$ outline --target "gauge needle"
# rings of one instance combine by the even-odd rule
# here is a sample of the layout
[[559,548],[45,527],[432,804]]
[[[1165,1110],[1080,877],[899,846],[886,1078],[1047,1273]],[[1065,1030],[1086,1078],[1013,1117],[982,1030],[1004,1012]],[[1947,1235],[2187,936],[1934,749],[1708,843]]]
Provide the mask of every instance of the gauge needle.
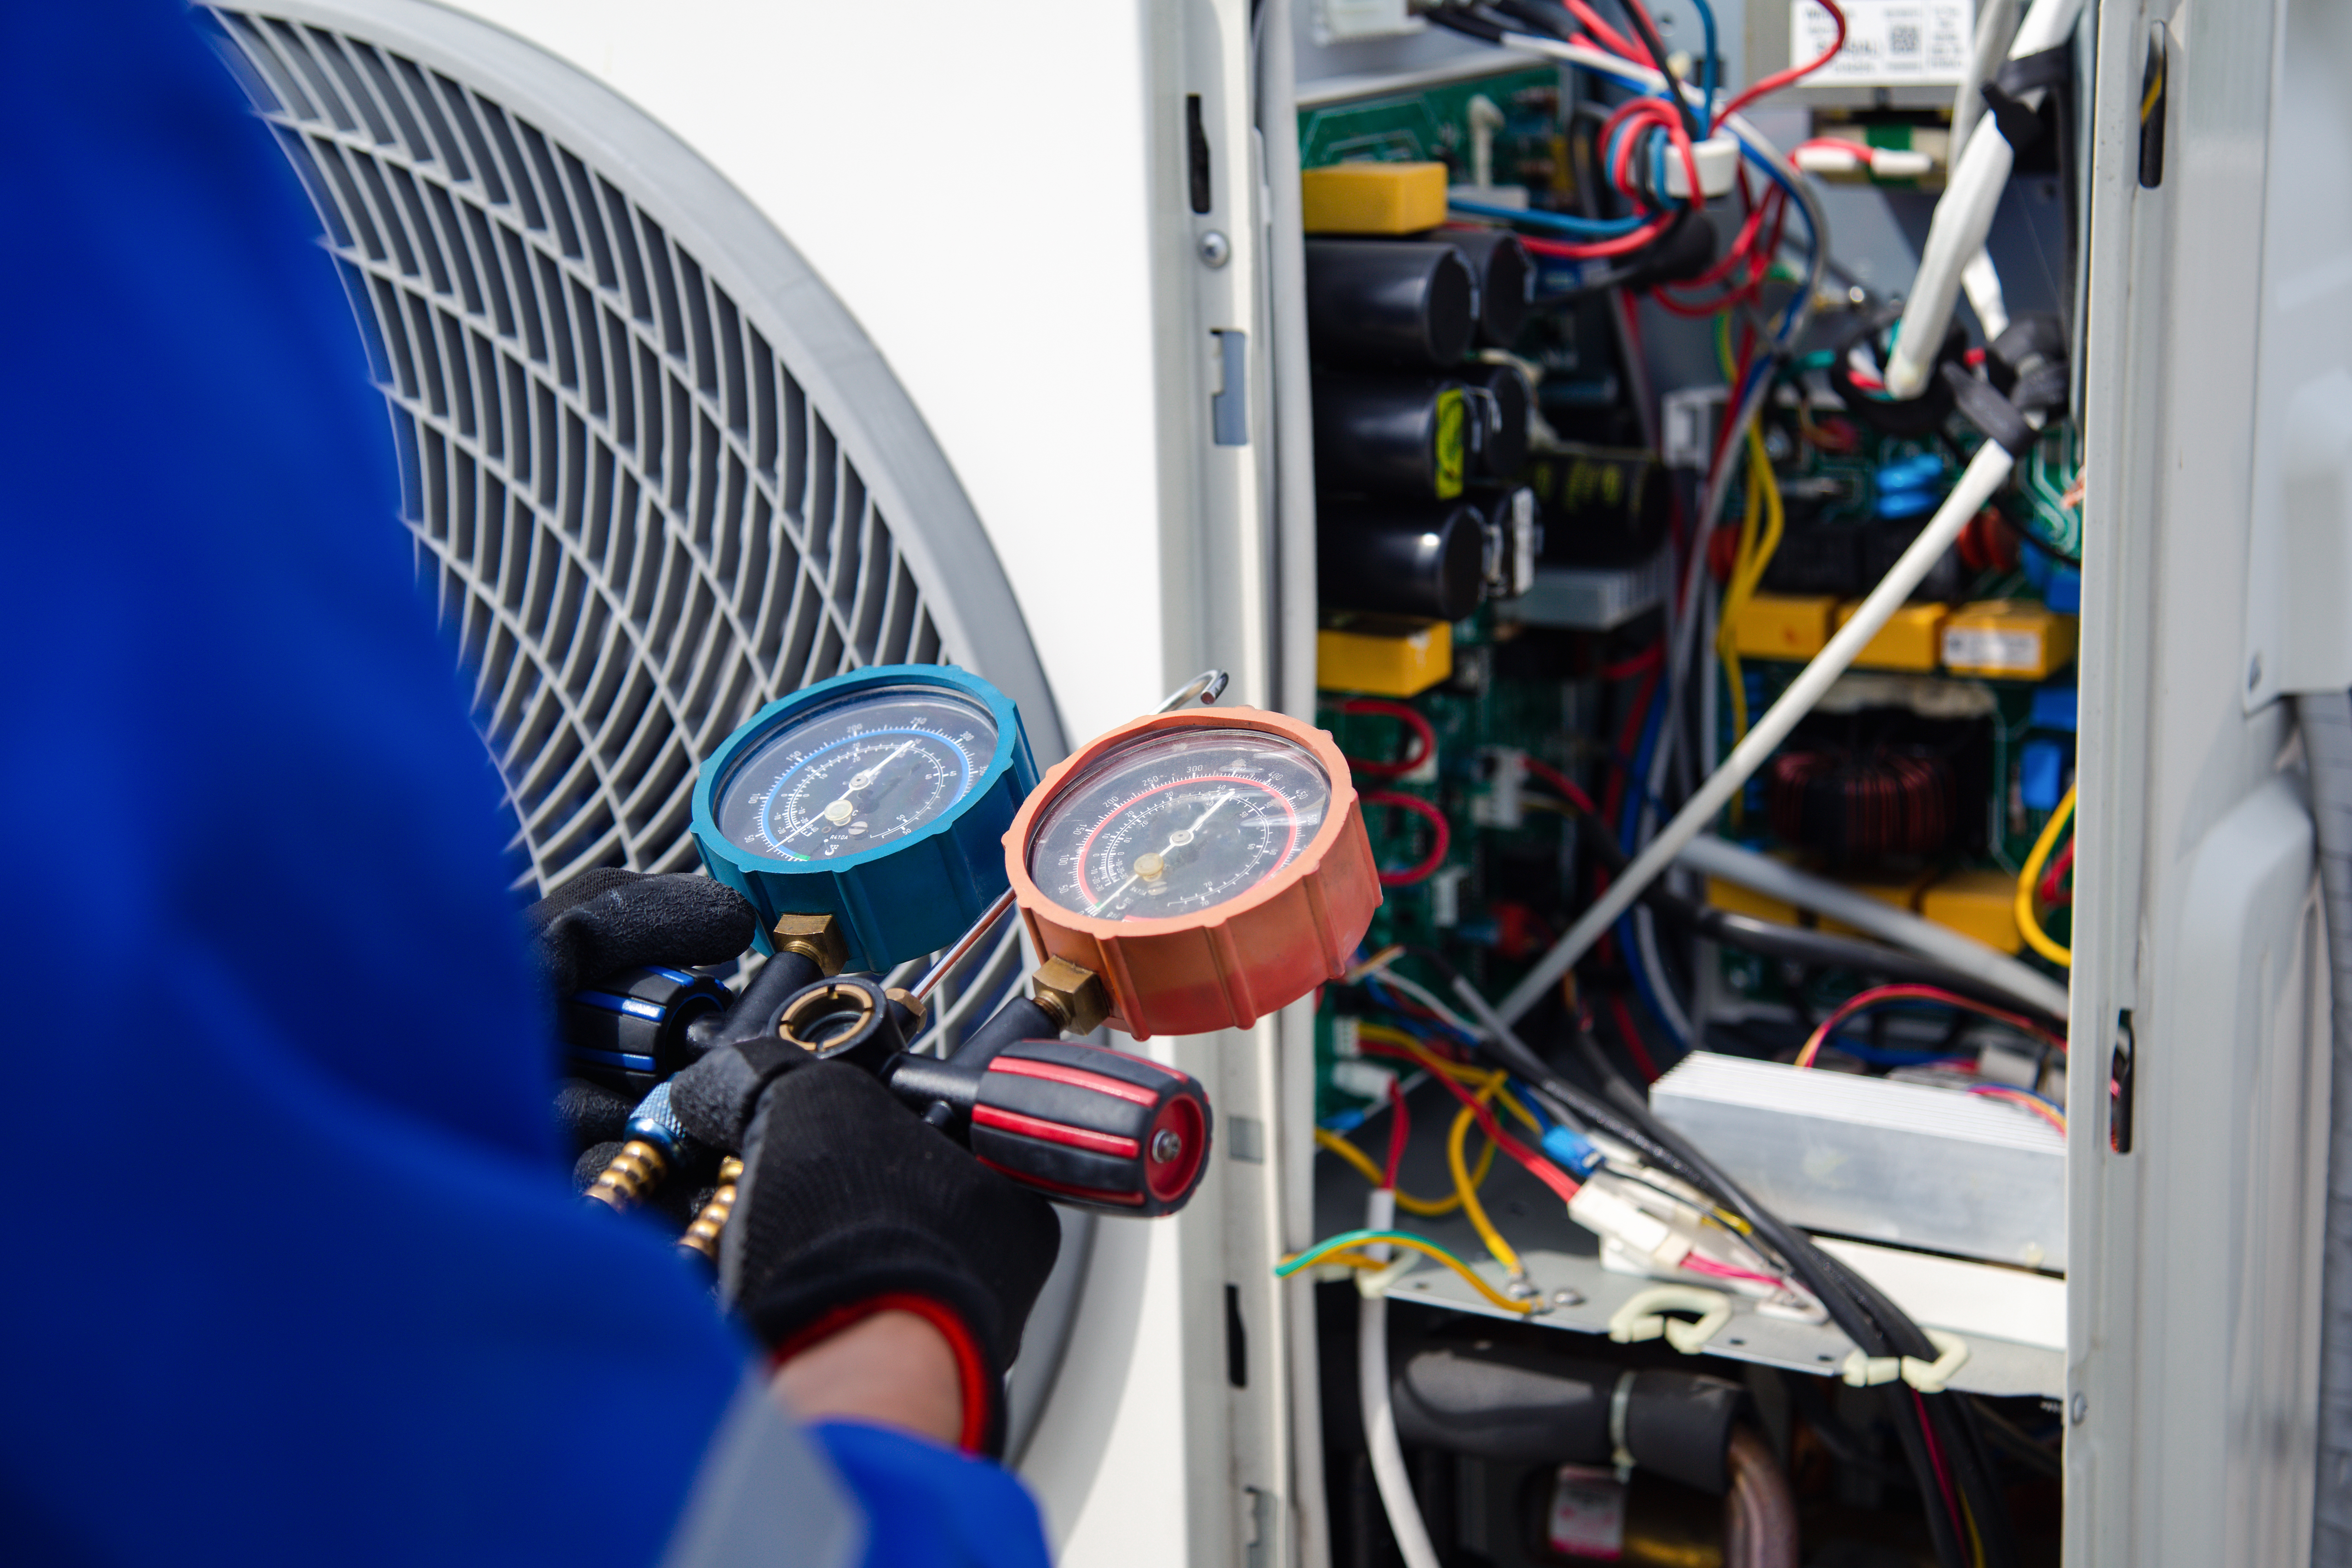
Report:
[[917,743],[911,739],[902,743],[887,757],[850,779],[845,785],[842,795],[822,810],[814,814],[785,836],[782,842],[788,842],[821,821],[830,821],[837,825],[850,815],[849,796],[868,787],[878,773]]
[[[1197,831],[1213,813],[1236,794],[1236,790],[1227,789],[1209,805],[1190,826],[1171,832],[1166,846],[1155,855],[1137,857],[1139,867],[1148,858],[1157,864],[1164,865],[1167,852],[1192,843]],[[1104,898],[1088,906],[1086,912],[1090,917],[1118,898],[1144,874],[1139,869]]]

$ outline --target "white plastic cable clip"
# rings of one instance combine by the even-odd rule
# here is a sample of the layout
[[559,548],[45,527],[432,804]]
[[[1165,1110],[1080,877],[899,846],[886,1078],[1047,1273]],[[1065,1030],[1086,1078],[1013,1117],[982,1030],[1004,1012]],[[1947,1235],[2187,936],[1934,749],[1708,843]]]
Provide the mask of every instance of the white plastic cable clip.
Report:
[[1378,1270],[1357,1270],[1353,1278],[1360,1298],[1370,1299],[1383,1297],[1407,1274],[1412,1272],[1421,1260],[1418,1255],[1407,1251],[1389,1265]]
[[[1688,1286],[1661,1285],[1636,1293],[1613,1312],[1608,1324],[1611,1340],[1625,1344],[1662,1337],[1683,1354],[1697,1354],[1727,1322],[1730,1315],[1730,1298],[1722,1292]],[[1666,1311],[1685,1311],[1703,1314],[1696,1323],[1663,1316]]]
[[1874,1386],[1898,1381],[1903,1375],[1902,1360],[1896,1357],[1866,1357],[1856,1348],[1848,1354],[1841,1369],[1843,1380],[1848,1386],[1860,1387]]
[[1966,1341],[1955,1334],[1931,1328],[1923,1328],[1922,1332],[1940,1354],[1937,1360],[1930,1363],[1916,1357],[1904,1357],[1901,1364],[1903,1379],[1920,1394],[1943,1393],[1949,1380],[1969,1359],[1971,1350]]

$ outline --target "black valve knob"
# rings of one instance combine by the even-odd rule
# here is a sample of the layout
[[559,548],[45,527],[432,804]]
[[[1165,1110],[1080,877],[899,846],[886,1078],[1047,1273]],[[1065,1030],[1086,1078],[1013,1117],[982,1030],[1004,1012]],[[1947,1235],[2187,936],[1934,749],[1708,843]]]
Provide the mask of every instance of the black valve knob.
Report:
[[563,998],[558,1020],[571,1071],[616,1088],[638,1100],[700,1053],[688,1040],[688,1028],[698,1019],[715,1018],[731,1004],[734,997],[716,980],[684,970],[657,967],[632,970]]

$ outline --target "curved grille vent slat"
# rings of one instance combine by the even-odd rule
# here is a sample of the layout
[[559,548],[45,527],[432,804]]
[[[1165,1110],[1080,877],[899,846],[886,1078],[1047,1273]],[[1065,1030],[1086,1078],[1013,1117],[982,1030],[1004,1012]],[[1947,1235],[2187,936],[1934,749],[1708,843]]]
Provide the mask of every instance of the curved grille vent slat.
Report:
[[487,91],[390,48],[281,16],[219,12],[229,59],[304,179],[367,334],[373,368],[392,408],[419,566],[473,675],[473,711],[514,807],[528,883],[544,887],[597,863],[675,871],[698,863],[688,827],[695,764],[762,702],[852,666],[950,657],[919,581],[860,473],[797,379],[705,265],[593,162]]

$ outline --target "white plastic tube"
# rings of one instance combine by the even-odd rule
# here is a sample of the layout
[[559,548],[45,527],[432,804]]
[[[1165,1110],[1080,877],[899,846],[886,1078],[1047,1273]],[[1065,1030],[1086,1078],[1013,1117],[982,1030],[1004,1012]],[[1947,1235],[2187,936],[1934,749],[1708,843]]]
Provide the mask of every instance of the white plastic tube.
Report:
[[[1885,386],[1890,398],[1916,398],[1926,387],[1957,302],[1963,270],[1983,248],[1997,206],[2013,167],[2014,151],[1992,120],[1979,118],[1964,146],[1957,151],[1948,188],[1938,200],[1896,342],[1885,371]],[[2072,33],[2084,0],[2033,0],[2011,47],[2009,58],[2024,58],[2061,43]],[[2028,107],[2038,108],[2043,94],[2037,89],[2021,96]]]
[[1683,849],[1678,860],[1682,866],[1830,917],[1889,944],[1932,959],[2054,1018],[2066,1017],[2068,988],[2032,967],[1977,940],[1832,882],[1711,835],[1701,834]]
[[1717,769],[1706,778],[1674,818],[1506,998],[1496,1009],[1505,1021],[1516,1021],[1538,1003],[1697,835],[1777,748],[1887,622],[2010,474],[2013,459],[1998,443],[1988,441],[1979,450],[1933,517],[1844,625],[1797,676]]
[[[1406,1568],[1441,1568],[1411,1486],[1394,1420],[1388,1365],[1386,1330],[1386,1280],[1366,1286],[1360,1278],[1359,1344],[1359,1393],[1368,1454],[1385,1513]],[[1381,1186],[1368,1196],[1365,1229],[1386,1230],[1394,1223],[1394,1192]],[[1392,1249],[1387,1243],[1366,1245],[1366,1254],[1385,1260]]]

